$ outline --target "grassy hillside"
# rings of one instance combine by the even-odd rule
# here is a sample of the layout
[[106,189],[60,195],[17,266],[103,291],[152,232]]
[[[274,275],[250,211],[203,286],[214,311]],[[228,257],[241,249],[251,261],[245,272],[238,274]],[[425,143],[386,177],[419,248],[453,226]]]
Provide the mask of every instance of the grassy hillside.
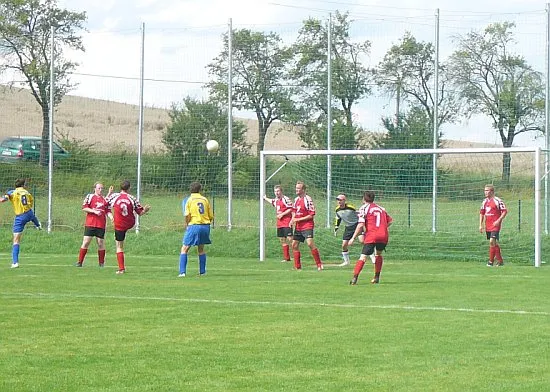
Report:
[[[55,131],[57,135],[64,135],[93,144],[100,150],[108,150],[110,146],[123,144],[129,148],[135,147],[137,143],[137,137],[139,114],[139,106],[109,101],[73,96],[65,96],[55,114]],[[40,108],[29,90],[0,86],[0,140],[6,136],[21,135],[40,135],[42,127],[42,116]],[[169,122],[168,110],[148,107],[144,111],[144,129],[143,146],[145,151],[149,151],[162,149],[162,133]],[[266,149],[299,149],[299,144],[295,135],[280,124],[275,123],[267,136]],[[248,119],[240,119],[246,123],[249,130],[248,135],[249,142],[253,147],[258,143],[257,132],[257,121]]]
[[[137,137],[139,114],[139,106],[69,95],[65,97],[55,113],[55,134],[57,138],[63,136],[93,144],[96,149],[105,151],[114,146],[124,146],[124,149],[137,150]],[[20,135],[40,135],[42,127],[42,115],[39,107],[29,90],[0,86],[0,140],[7,136]],[[143,148],[146,152],[163,150],[162,135],[170,120],[166,109],[146,107],[144,111],[144,125]],[[294,150],[302,148],[297,136],[290,128],[278,123],[274,123],[267,134],[265,150]],[[237,119],[246,122],[248,130],[247,137],[253,152],[258,141],[257,121],[252,119]],[[449,140],[444,140],[442,144],[447,148],[501,147],[489,144]],[[463,167],[464,158],[449,155],[441,157],[440,163],[446,167],[455,169]],[[502,160],[501,155],[491,155],[489,164],[498,174],[501,170]],[[532,169],[532,159],[524,162],[512,161],[514,170],[526,171]],[[488,156],[477,156],[476,159],[486,167]]]

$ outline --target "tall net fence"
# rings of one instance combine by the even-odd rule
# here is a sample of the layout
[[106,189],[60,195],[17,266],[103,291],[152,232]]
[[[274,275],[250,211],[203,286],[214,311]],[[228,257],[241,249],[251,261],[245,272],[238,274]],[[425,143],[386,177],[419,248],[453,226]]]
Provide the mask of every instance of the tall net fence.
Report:
[[[390,244],[387,251],[389,258],[423,260],[488,261],[488,246],[484,226],[483,233],[479,232],[480,208],[484,197],[484,187],[488,184],[495,185],[496,195],[504,201],[508,212],[503,224],[500,238],[503,251],[509,261],[533,264],[535,256],[535,156],[534,152],[510,152],[510,175],[505,182],[502,178],[502,164],[506,154],[461,152],[439,155],[437,167],[437,197],[433,199],[433,154],[411,154],[397,153],[385,154],[379,150],[355,155],[333,155],[329,167],[326,155],[266,155],[265,163],[267,196],[273,197],[273,188],[278,184],[293,201],[296,181],[306,183],[307,194],[313,198],[316,212],[314,238],[325,262],[335,264],[340,263],[344,226],[335,234],[333,229],[336,222],[337,195],[345,194],[349,203],[359,210],[365,190],[374,191],[376,196],[375,202],[386,208],[393,221],[390,231]],[[269,238],[276,235],[276,222],[274,209],[265,204],[266,255],[268,259],[281,257],[280,245]],[[330,170],[334,197],[327,201],[327,174]],[[349,250],[357,258],[362,248],[359,243]],[[544,172],[541,164],[539,176]]]
[[[54,140],[69,153],[56,159],[53,172],[52,226],[54,230],[74,230],[83,224],[80,202],[96,181],[117,187],[122,179],[130,179],[134,194],[137,189],[141,48],[143,42],[143,152],[141,171],[141,201],[153,205],[152,213],[140,222],[142,230],[180,230],[183,225],[179,207],[191,180],[204,182],[206,194],[213,199],[216,211],[216,227],[258,228],[259,159],[257,153],[260,141],[257,115],[249,108],[233,103],[234,123],[242,124],[242,138],[228,148],[227,120],[217,113],[204,112],[198,116],[209,119],[188,124],[184,139],[177,141],[166,136],[177,118],[170,115],[170,108],[184,109],[184,99],[207,100],[211,97],[209,68],[223,51],[229,27],[223,24],[189,28],[169,28],[145,25],[143,41],[141,27],[121,31],[97,30],[84,33],[85,55],[68,53],[81,64],[70,78],[77,88],[65,97],[54,113]],[[544,10],[511,14],[442,11],[439,18],[440,62],[445,63],[455,47],[457,36],[485,28],[491,23],[509,21],[515,23],[513,49],[538,71],[544,73],[546,15]],[[436,18],[434,10],[407,10],[399,15],[358,7],[350,11],[350,43],[370,43],[368,52],[360,54],[359,60],[366,69],[376,68],[390,48],[409,33],[419,41],[435,44]],[[19,74],[2,74],[2,82],[14,85],[0,87],[0,137],[42,135],[43,123],[41,109],[24,85]],[[402,97],[402,102],[380,90],[374,78],[368,85],[370,92],[359,98],[352,108],[352,120],[362,130],[357,139],[372,140],[387,132],[380,119],[394,116],[398,105],[405,109],[410,103]],[[11,188],[16,177],[30,178],[29,186],[37,197],[37,213],[43,221],[47,217],[48,170],[30,159],[17,159],[18,151],[1,149],[0,154],[0,189]],[[474,115],[466,119],[441,125],[442,147],[473,147],[483,133],[492,135],[489,139],[498,146],[502,143],[487,117]],[[451,180],[456,182],[453,192],[440,188],[442,199],[479,198],[481,184],[498,181],[500,174],[477,172],[474,177],[480,180],[471,185],[472,172],[446,177],[446,167],[440,167],[442,181],[451,188]],[[267,129],[263,150],[291,150],[312,148],[298,126],[290,126],[276,119]],[[411,206],[412,212],[425,207],[421,200],[430,193],[430,178],[418,177],[410,191],[402,186],[389,186],[373,183],[385,202],[387,197],[399,199],[398,212]],[[298,176],[311,183],[317,200],[326,198],[326,181],[316,169],[324,165],[321,158],[319,162],[292,161],[281,173],[296,172],[283,183],[291,191]],[[276,24],[252,25],[232,24],[233,31],[247,30],[264,34],[277,34],[282,46],[290,46],[302,37],[303,21]],[[334,192],[348,192],[359,202],[356,195],[367,183],[358,183],[356,189],[348,188],[344,169],[353,174],[357,160],[343,160],[332,186]],[[279,83],[282,89],[312,92],[318,85],[307,85],[288,78]],[[528,197],[519,197],[510,190],[504,197],[508,204],[515,205],[527,216]],[[393,148],[422,148],[409,137],[394,142]],[[207,154],[205,142],[212,138],[219,140],[221,148],[217,154]],[[414,226],[427,224],[412,213],[398,217]],[[231,184],[233,191],[232,222],[228,222],[228,188]],[[322,10],[312,15],[326,29],[327,13]],[[232,183],[229,184],[227,164],[230,149],[233,153]],[[8,209],[0,209],[2,225],[11,221]],[[517,140],[524,145],[535,145],[532,132],[529,137]],[[525,157],[519,156],[513,158],[512,169],[518,166]],[[387,177],[388,172],[382,171],[369,177],[373,179]],[[490,162],[491,169],[502,167],[502,162]],[[321,134],[319,147],[326,148],[326,141]],[[338,257],[335,250],[326,257]],[[301,167],[303,172],[297,173],[293,167]],[[326,127],[320,126],[320,133],[326,133]],[[397,175],[402,171],[396,169],[390,174]],[[335,132],[334,138],[346,139]],[[31,150],[23,152],[30,158]],[[330,244],[326,249],[338,249]],[[339,111],[338,102],[332,102]]]

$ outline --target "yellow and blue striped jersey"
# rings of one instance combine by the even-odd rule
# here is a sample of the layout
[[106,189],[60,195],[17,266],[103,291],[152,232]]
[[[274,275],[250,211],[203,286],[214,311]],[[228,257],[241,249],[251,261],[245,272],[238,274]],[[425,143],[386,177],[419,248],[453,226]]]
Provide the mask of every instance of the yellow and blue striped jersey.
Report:
[[19,187],[14,190],[11,190],[6,193],[5,198],[9,199],[12,204],[14,209],[15,215],[20,215],[27,212],[33,208],[33,197],[24,187]]
[[214,218],[213,212],[210,204],[206,197],[203,196],[199,193],[192,193],[189,197],[184,200],[183,205],[183,213],[187,220],[188,218],[188,225],[201,224],[210,224]]

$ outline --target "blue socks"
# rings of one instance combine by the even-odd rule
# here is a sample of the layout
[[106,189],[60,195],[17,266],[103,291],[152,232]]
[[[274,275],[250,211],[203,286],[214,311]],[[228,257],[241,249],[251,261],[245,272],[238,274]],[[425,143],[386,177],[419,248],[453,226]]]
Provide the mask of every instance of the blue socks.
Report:
[[206,273],[206,254],[199,254],[199,272],[201,275]]
[[186,272],[187,263],[188,259],[187,254],[182,253],[180,254],[179,267],[179,273],[181,274],[185,274]]
[[[188,255],[184,253],[180,254],[179,265],[179,273],[181,274],[185,274],[186,272],[188,260]],[[201,275],[206,273],[206,254],[200,254],[199,257],[199,272]]]
[[18,263],[19,259],[19,256],[20,244],[13,244],[12,251],[12,258],[13,264]]

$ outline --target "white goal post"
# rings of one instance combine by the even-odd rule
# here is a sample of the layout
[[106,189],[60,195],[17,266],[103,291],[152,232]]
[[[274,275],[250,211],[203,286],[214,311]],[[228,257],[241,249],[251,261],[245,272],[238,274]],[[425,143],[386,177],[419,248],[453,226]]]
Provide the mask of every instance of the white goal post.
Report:
[[[425,177],[424,182],[433,188],[433,192],[425,191],[422,199],[426,204],[431,201],[431,211],[434,233],[437,213],[438,199],[443,197],[447,205],[452,207],[453,200],[460,200],[457,195],[468,193],[470,205],[477,196],[476,205],[480,205],[483,198],[483,185],[478,193],[480,183],[493,183],[501,174],[488,174],[482,172],[472,175],[462,172],[455,176],[454,172],[460,166],[452,160],[459,159],[471,166],[467,169],[473,172],[480,169],[489,168],[494,171],[504,170],[503,156],[508,156],[508,175],[510,175],[510,156],[512,163],[512,167],[522,165],[523,171],[516,177],[521,177],[521,190],[526,194],[523,200],[520,198],[513,214],[522,213],[522,201],[527,205],[529,213],[520,215],[517,225],[519,231],[524,225],[522,220],[529,221],[530,238],[534,238],[534,242],[529,244],[530,260],[536,268],[541,266],[541,181],[546,178],[542,164],[542,153],[548,161],[548,152],[538,147],[513,147],[509,148],[460,148],[438,149],[404,149],[370,150],[285,150],[260,151],[260,160],[259,197],[260,202],[259,215],[259,261],[266,261],[266,230],[272,230],[273,221],[267,225],[268,218],[272,220],[271,216],[266,214],[266,207],[271,211],[271,207],[261,201],[264,195],[273,195],[271,186],[278,183],[279,178],[291,165],[282,170],[280,162],[284,159],[284,165],[290,160],[296,162],[295,169],[285,177],[287,188],[293,187],[287,190],[286,195],[294,199],[294,185],[299,179],[307,184],[313,180],[309,176],[323,174],[320,169],[323,157],[333,157],[326,163],[324,175],[325,184],[323,188],[321,178],[317,179],[317,190],[326,200],[326,206],[324,206],[323,199],[318,196],[315,200],[316,205],[328,213],[334,209],[334,198],[339,191],[337,187],[326,185],[327,178],[334,178],[332,162],[335,157],[354,157],[359,164],[359,168],[367,170],[372,162],[394,162],[392,163],[381,163],[389,168],[386,172],[381,169],[368,175],[367,178],[391,176],[396,171],[391,169],[393,165],[397,164],[404,177],[411,175],[406,181],[416,182],[414,168],[408,166],[408,161],[412,164],[418,159],[415,157],[422,157],[425,166],[431,166],[430,170],[434,172],[433,178]],[[341,172],[336,173],[336,177],[341,176],[343,181],[354,182],[353,178],[357,175],[357,166],[346,171],[347,160],[341,158],[340,167]],[[438,175],[444,172],[447,183],[456,187],[447,195],[440,196]],[[317,165],[315,171],[301,170],[307,166],[301,163],[318,156]],[[421,199],[405,195],[407,190],[403,188],[400,196],[404,203],[408,203],[410,211],[411,200],[415,201]],[[368,181],[354,184],[353,192],[357,194],[369,186]],[[316,218],[316,244],[317,242],[317,228],[322,231],[322,226],[320,222],[322,218],[319,213]],[[508,187],[508,195],[515,195],[515,189],[520,186],[515,184]],[[270,257],[275,257],[280,251],[269,249]],[[467,245],[471,247],[478,246],[480,237],[476,237],[476,242]],[[384,185],[377,184],[377,191],[384,193]],[[475,177],[476,183],[466,184],[470,177]],[[327,189],[335,189],[335,194],[327,194]],[[267,173],[268,161],[271,162],[271,172]],[[356,196],[353,204],[359,204],[361,200]],[[451,228],[448,234],[452,235],[455,228]],[[409,222],[407,226],[411,227],[409,210],[408,218]],[[441,161],[446,165],[442,170]],[[524,228],[521,235],[525,235],[526,230]],[[424,213],[421,217],[425,218],[428,213]],[[495,193],[499,196],[499,187]],[[468,215],[473,215],[470,208]],[[385,204],[385,198],[380,204]],[[279,156],[279,163],[275,162]],[[275,174],[279,175],[272,180]],[[393,247],[399,247],[396,243]],[[409,184],[409,195],[411,187]],[[468,227],[472,226],[470,221]],[[354,169],[354,173],[349,172]],[[291,179],[294,183],[290,183]]]

